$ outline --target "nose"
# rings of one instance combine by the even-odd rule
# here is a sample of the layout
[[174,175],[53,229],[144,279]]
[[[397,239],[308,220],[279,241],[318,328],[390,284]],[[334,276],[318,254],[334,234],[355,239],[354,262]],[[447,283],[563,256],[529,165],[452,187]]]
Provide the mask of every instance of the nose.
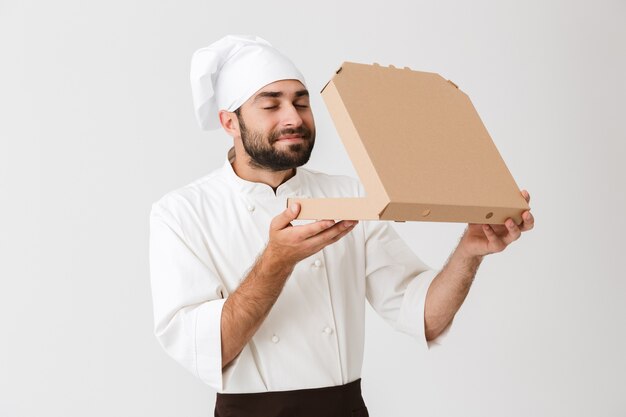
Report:
[[297,108],[292,105],[284,106],[283,114],[281,114],[282,119],[281,124],[286,127],[294,127],[296,128],[302,125],[303,121]]

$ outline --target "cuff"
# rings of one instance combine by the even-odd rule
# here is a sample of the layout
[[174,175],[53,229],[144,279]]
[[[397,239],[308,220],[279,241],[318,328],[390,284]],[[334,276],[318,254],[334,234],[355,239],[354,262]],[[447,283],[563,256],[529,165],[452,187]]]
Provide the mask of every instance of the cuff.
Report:
[[450,330],[453,319],[440,335],[436,338],[430,341],[426,340],[424,319],[425,315],[425,303],[428,290],[432,282],[439,271],[435,270],[427,270],[417,275],[408,286],[404,295],[400,311],[396,325],[396,329],[415,338],[422,347],[428,350],[436,346],[441,345]]
[[226,299],[219,299],[202,304],[196,311],[195,343],[196,365],[196,374],[201,380],[219,392],[223,391],[222,363],[221,340],[221,316],[223,307]]

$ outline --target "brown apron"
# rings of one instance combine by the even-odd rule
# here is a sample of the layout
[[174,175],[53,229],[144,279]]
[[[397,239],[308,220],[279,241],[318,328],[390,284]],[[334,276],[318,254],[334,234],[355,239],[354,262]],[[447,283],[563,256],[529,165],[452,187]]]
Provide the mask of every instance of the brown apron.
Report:
[[360,378],[345,385],[318,388],[284,391],[275,391],[255,393],[217,393],[214,417],[369,417],[368,411],[361,394]]

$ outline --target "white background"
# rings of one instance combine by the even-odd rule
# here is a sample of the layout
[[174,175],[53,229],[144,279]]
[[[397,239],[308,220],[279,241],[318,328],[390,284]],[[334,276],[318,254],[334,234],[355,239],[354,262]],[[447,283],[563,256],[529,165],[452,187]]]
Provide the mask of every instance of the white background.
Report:
[[[372,416],[626,416],[626,282],[624,273],[626,117],[626,3],[622,1],[487,1],[282,2],[112,0],[107,2],[0,0],[0,416],[212,416],[215,393],[164,354],[152,332],[152,310],[147,258],[149,205],[162,195],[222,165],[231,140],[222,132],[200,132],[193,115],[188,78],[191,53],[229,33],[261,35],[293,59],[307,78],[319,135],[309,168],[356,176],[318,92],[343,60],[401,66],[439,73],[457,83],[470,97],[520,188],[529,189],[536,227],[502,253],[486,257],[445,345],[426,353],[410,337],[395,332],[368,307],[363,393]],[[423,260],[436,269],[442,267],[466,225],[457,223],[406,223],[396,227]]]

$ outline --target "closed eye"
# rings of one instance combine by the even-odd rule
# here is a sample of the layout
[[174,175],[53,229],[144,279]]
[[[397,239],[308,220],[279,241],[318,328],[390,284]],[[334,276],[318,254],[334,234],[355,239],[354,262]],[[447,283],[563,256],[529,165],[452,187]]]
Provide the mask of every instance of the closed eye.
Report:
[[[278,108],[278,105],[274,105],[276,106],[264,107],[263,108],[263,109],[268,110],[270,110]],[[306,108],[310,107],[308,105],[304,105],[296,104],[295,107],[302,108]]]

